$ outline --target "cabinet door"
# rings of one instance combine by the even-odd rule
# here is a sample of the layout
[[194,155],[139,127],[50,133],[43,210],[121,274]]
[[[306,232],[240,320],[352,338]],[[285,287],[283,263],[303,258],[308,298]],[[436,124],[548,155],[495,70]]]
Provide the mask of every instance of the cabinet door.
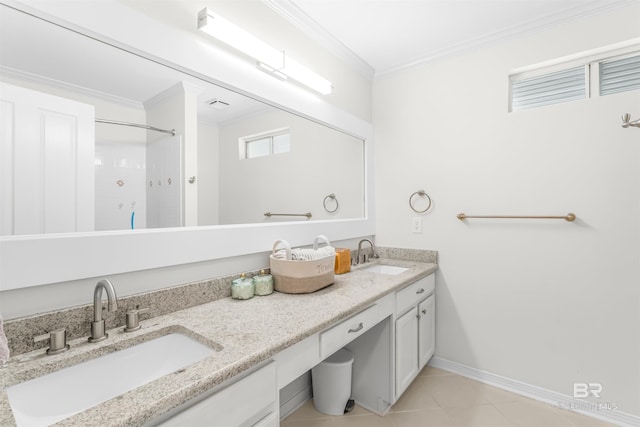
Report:
[[414,306],[412,309],[396,320],[396,398],[399,398],[416,376],[418,372],[418,342],[417,338],[418,332],[418,314],[417,307]]
[[418,311],[419,309],[418,342],[419,370],[423,368],[434,354],[435,346],[435,298],[433,294],[431,296],[418,305]]

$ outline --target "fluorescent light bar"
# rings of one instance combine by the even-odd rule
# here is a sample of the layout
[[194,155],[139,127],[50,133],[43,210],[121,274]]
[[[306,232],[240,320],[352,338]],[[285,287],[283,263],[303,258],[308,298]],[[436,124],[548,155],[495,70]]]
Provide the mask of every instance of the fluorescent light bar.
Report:
[[316,73],[312,71],[293,59],[286,55],[285,54],[284,63],[284,67],[279,71],[291,78],[325,95],[331,93],[332,89],[331,82],[325,79]]
[[267,73],[274,77],[278,78],[279,80],[286,81],[288,77],[279,70],[273,68],[262,62],[258,61],[257,64],[258,69]]
[[258,68],[281,80],[285,80],[289,77],[323,94],[331,94],[332,87],[330,82],[286,55],[283,51],[278,50],[265,43],[256,37],[209,10],[205,8],[198,13],[198,28],[204,32],[232,47],[257,60]]
[[275,69],[282,68],[284,60],[284,52],[278,50],[265,43],[256,37],[240,28],[206,8],[199,12],[198,17],[198,28],[204,32],[238,50],[261,62],[266,64]]

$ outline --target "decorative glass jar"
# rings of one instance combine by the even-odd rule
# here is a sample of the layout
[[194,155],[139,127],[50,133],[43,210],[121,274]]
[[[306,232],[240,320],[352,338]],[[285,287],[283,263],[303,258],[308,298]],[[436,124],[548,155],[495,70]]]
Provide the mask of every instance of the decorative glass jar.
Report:
[[273,293],[274,286],[273,285],[273,278],[271,274],[266,274],[265,270],[261,270],[259,275],[256,275],[253,280],[255,287],[255,295],[263,296]]
[[244,273],[242,273],[240,278],[236,279],[232,281],[231,290],[231,294],[232,298],[236,299],[243,300],[249,299],[253,297],[255,292],[255,287],[252,279],[246,277]]

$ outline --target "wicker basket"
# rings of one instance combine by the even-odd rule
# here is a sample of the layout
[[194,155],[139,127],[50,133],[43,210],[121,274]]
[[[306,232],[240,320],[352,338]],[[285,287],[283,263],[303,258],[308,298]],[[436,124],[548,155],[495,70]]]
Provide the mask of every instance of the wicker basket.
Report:
[[[321,258],[307,261],[291,260],[291,249],[289,243],[283,240],[278,240],[274,244],[270,260],[271,275],[274,277],[274,289],[279,292],[292,294],[311,293],[330,285],[334,283],[335,273],[334,274],[335,260],[335,255],[328,256]],[[279,245],[283,245],[286,253],[286,259],[275,258],[274,255]],[[319,241],[324,241],[327,245],[331,245],[325,236],[317,236],[314,241],[314,249],[317,249]]]

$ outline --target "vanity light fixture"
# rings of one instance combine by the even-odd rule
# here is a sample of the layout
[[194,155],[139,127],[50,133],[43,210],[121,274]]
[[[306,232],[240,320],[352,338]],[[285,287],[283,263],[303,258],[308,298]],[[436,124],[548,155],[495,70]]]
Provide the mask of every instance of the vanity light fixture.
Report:
[[286,75],[277,69],[273,68],[266,64],[258,61],[257,64],[258,69],[267,73],[283,81],[287,80],[287,75]]
[[332,83],[288,56],[284,51],[279,51],[251,34],[233,24],[207,8],[203,8],[198,15],[198,29],[253,58],[257,61],[258,68],[281,80],[290,78],[311,88],[322,94],[329,94],[332,90]]

